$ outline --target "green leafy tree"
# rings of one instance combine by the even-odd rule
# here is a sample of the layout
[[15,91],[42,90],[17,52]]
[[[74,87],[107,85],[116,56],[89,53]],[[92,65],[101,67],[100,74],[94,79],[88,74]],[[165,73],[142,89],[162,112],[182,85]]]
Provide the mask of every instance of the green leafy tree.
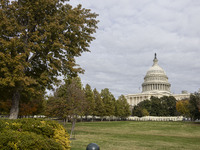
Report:
[[199,107],[200,103],[200,94],[199,93],[195,93],[190,95],[189,106],[190,113],[192,120],[200,119],[200,111]]
[[150,98],[151,102],[151,110],[150,115],[155,116],[163,116],[164,112],[164,111],[161,101],[158,97],[153,97],[153,96]]
[[151,112],[151,104],[152,106],[151,100],[145,100],[141,102],[137,105],[139,106],[143,109],[145,109],[149,112]]
[[177,101],[176,104],[176,108],[177,112],[186,117],[190,117],[189,102],[189,100],[179,100],[181,101]]
[[23,96],[25,96],[27,100],[31,96],[39,94],[45,91],[46,88],[51,89],[52,85],[58,82],[58,76],[63,75],[67,75],[76,76],[77,73],[83,72],[83,70],[76,65],[75,58],[79,56],[84,52],[89,51],[88,46],[94,38],[92,35],[95,31],[97,27],[96,25],[98,21],[96,20],[97,14],[89,12],[91,11],[83,8],[79,5],[73,9],[67,0],[18,0],[14,1],[6,0],[1,0],[0,3],[0,68],[0,93],[5,93],[6,99],[12,99],[12,104],[10,112],[10,119],[16,119],[19,111],[19,103]]
[[146,110],[145,108],[141,110],[142,114],[142,116],[149,116],[149,111],[148,113],[147,108]]
[[100,94],[97,90],[96,88],[93,90],[95,102],[95,108],[94,115],[99,116],[101,119],[102,122],[103,117],[105,114],[104,104]]
[[105,111],[105,115],[103,116],[110,116],[110,117],[115,115],[115,99],[111,92],[110,92],[108,88],[104,88],[106,89],[101,90],[101,95],[103,102]]
[[172,96],[164,96],[160,98],[151,96],[150,100],[145,100],[139,103],[136,108],[132,109],[134,110],[134,115],[138,114],[140,116],[152,115],[153,116],[173,116],[177,115],[176,106],[176,99]]
[[176,116],[177,115],[176,106],[176,99],[172,96],[164,96],[160,98],[161,100],[161,102],[163,106],[163,115],[166,116]]
[[132,115],[135,116],[141,117],[145,116],[149,116],[150,113],[149,113],[147,109],[142,107],[143,106],[136,106],[133,108]]
[[142,117],[143,116],[142,112],[142,108],[139,106],[134,106],[132,113],[133,117],[134,116]]
[[94,116],[95,104],[94,94],[92,90],[90,85],[88,84],[87,83],[84,89],[86,102],[87,103],[86,106],[85,113],[84,113],[87,119],[88,114],[89,115]]
[[156,116],[175,116],[177,114],[176,107],[176,99],[172,96],[164,96],[160,98],[156,97],[154,97],[152,96],[150,100],[151,100],[151,111],[148,111],[148,108],[147,111],[151,114],[149,115]]

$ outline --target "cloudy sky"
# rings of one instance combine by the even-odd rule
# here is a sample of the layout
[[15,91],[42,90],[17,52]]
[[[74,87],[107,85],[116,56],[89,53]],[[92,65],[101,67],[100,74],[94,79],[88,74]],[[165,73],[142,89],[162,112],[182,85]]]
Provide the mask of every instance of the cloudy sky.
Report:
[[181,93],[182,90],[186,90],[189,92],[196,92],[200,87],[200,0],[113,0],[71,0],[70,3],[74,6],[81,3],[84,8],[88,8],[97,13],[99,22],[97,32],[93,35],[97,38],[91,44],[90,48],[91,52],[89,53],[84,53],[81,57],[77,58],[77,63],[85,70],[85,74],[80,75],[84,85],[88,83],[92,88],[96,88],[100,91],[101,89],[108,88],[117,97],[122,94],[132,94],[141,92],[141,84],[143,83],[147,70],[153,65],[154,53],[157,53],[158,63],[165,71],[171,84],[171,93]]

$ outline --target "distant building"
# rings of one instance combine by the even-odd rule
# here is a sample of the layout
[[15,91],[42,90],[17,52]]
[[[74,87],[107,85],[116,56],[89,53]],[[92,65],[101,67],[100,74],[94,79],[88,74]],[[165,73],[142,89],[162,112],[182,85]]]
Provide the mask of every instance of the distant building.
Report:
[[149,99],[150,99],[151,96],[154,96],[159,98],[163,96],[173,96],[178,100],[185,99],[190,97],[190,93],[189,93],[186,91],[182,91],[182,93],[180,94],[172,94],[170,91],[171,84],[168,82],[168,78],[165,72],[158,64],[158,60],[155,53],[155,55],[152,67],[148,70],[145,77],[144,76],[144,81],[142,85],[142,93],[134,94],[129,94],[125,96],[127,100],[127,101],[131,106],[135,106],[136,105],[142,101]]

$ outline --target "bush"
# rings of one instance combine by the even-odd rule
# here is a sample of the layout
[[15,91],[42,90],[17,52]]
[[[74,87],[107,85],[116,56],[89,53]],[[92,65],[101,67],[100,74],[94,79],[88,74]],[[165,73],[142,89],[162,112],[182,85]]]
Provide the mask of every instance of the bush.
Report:
[[65,150],[69,150],[70,146],[69,135],[63,127],[63,126],[58,123],[57,122],[48,120],[46,121],[39,119],[19,119],[17,120],[0,120],[0,149],[34,149],[38,150],[42,149],[46,150],[47,149],[57,150],[55,149],[61,150],[61,149]]

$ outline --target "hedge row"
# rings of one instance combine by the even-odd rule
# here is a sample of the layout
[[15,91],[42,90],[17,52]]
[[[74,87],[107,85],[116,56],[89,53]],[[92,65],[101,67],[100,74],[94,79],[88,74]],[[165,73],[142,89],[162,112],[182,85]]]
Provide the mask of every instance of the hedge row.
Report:
[[48,149],[55,150],[70,150],[70,146],[69,135],[63,127],[63,126],[58,123],[54,121],[49,120],[33,119],[18,119],[16,120],[0,120],[0,149],[11,149],[16,150],[20,149],[27,150],[25,149],[34,150],[50,150]]

